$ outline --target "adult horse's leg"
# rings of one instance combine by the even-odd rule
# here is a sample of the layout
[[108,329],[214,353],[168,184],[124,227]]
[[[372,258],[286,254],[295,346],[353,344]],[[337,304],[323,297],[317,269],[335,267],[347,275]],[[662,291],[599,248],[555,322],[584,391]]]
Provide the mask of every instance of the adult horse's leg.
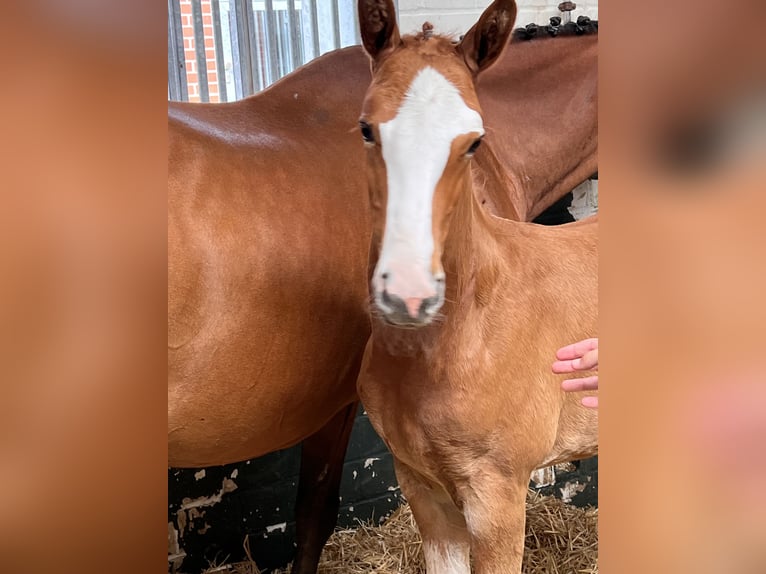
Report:
[[322,549],[335,527],[339,506],[339,489],[345,455],[359,402],[354,402],[341,410],[316,433],[303,441],[299,485],[296,506],[296,519],[297,553],[292,570],[292,574],[315,574]]

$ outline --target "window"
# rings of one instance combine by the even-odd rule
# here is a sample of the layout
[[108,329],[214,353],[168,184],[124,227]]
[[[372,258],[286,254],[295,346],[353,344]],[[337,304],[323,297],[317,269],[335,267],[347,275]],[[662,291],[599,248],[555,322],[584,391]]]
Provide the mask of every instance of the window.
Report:
[[306,62],[330,50],[360,43],[356,13],[356,0],[168,0],[168,99],[209,102],[233,101],[259,91]]

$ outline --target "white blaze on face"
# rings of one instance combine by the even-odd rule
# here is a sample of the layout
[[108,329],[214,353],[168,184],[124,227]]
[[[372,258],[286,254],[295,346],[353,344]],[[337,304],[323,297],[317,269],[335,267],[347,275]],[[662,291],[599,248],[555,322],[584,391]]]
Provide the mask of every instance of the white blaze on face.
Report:
[[452,143],[457,136],[473,132],[479,135],[484,134],[483,123],[480,114],[466,105],[457,88],[432,67],[426,67],[418,72],[407,92],[395,117],[389,121],[379,125],[383,158],[386,166],[388,189],[386,221],[381,253],[375,275],[377,283],[383,273],[389,273],[388,289],[393,291],[406,290],[400,296],[423,297],[433,295],[434,279],[431,273],[431,261],[434,250],[432,230],[432,209],[434,192],[448,161]]

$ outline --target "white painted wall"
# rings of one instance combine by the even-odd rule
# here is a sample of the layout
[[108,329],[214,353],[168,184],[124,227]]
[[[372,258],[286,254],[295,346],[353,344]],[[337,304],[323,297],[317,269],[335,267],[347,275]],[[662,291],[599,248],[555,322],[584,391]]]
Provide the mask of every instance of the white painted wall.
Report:
[[[425,20],[434,24],[436,33],[463,34],[474,24],[484,9],[490,4],[492,0],[398,0],[400,28],[404,34],[418,31]],[[516,23],[516,27],[532,23],[547,24],[550,17],[560,15],[557,7],[561,0],[517,0],[518,11]],[[575,1],[577,8],[572,12],[573,20],[583,14],[593,19],[598,19],[598,0]]]

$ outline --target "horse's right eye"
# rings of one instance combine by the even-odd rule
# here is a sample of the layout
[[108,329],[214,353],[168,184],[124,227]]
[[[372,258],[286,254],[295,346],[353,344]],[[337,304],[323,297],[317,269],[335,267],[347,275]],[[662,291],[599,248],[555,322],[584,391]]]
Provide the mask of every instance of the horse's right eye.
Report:
[[473,156],[481,144],[482,142],[482,137],[480,137],[475,140],[474,141],[468,150],[466,154],[469,157]]
[[375,139],[373,131],[371,126],[366,122],[360,120],[359,124],[362,136],[365,142],[370,144],[375,143]]

